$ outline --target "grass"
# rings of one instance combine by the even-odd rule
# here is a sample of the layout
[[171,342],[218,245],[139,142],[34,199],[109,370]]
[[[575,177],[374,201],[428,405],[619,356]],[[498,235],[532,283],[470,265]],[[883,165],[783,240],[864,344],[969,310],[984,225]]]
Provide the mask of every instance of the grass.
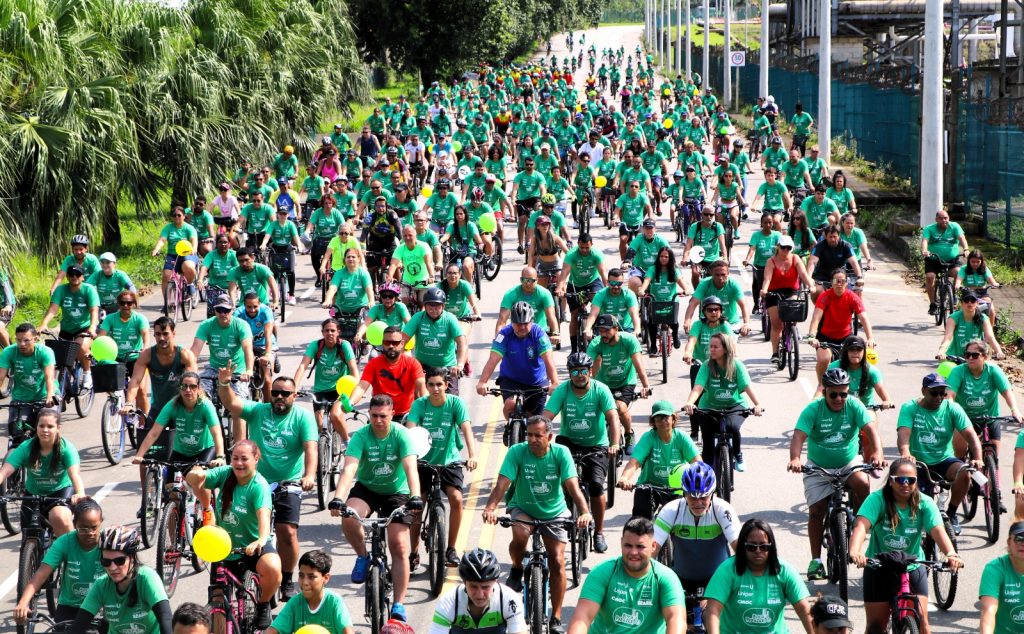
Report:
[[[863,158],[857,151],[856,140],[851,140],[841,137],[837,137],[832,139],[831,157],[832,163],[848,167],[860,178],[886,189],[894,190],[906,194],[913,194],[915,190],[910,179],[899,176],[889,163],[877,164]],[[812,136],[809,146],[817,142]]]
[[[738,46],[749,51],[758,51],[760,47],[760,24],[738,24],[734,23],[731,28],[732,42],[733,46]],[[724,32],[719,24],[717,28],[713,26],[709,34],[709,47],[724,47]],[[690,25],[690,38],[696,49],[703,47],[704,29],[701,25]],[[671,41],[675,42],[678,27],[671,27],[670,32]],[[685,32],[683,36],[685,41]]]
[[340,119],[342,123],[344,131],[348,133],[358,133],[367,119],[373,112],[374,108],[381,104],[389,96],[393,101],[403,94],[407,96],[410,102],[415,103],[415,96],[419,94],[419,79],[410,75],[406,75],[399,78],[388,86],[373,91],[372,101],[365,103],[354,102],[350,104],[351,114],[346,116],[337,111],[332,113],[321,121],[321,133],[328,134],[333,131],[334,124]]

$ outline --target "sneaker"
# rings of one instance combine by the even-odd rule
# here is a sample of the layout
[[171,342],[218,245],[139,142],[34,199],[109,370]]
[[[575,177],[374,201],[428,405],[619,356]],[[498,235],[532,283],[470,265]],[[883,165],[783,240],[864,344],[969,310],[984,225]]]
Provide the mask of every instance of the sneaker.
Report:
[[740,238],[740,231],[738,227],[734,228],[733,235],[733,239],[735,240],[739,240]]
[[633,450],[633,446],[634,435],[632,431],[630,431],[625,433],[624,450],[624,454],[631,455]]
[[296,305],[296,299],[294,295],[289,295],[288,298],[288,304],[293,306]]
[[368,556],[357,556],[351,575],[351,581],[355,584],[363,584],[365,581],[370,563],[370,560]]
[[93,385],[92,375],[90,371],[83,374],[81,390],[88,392],[92,389]]
[[780,358],[779,353],[774,353],[776,354],[772,354],[770,362],[774,365],[778,365]]
[[467,377],[471,376],[471,367],[469,362],[467,361],[464,365],[463,371],[463,375]]
[[523,584],[522,580],[523,576],[523,568],[512,567],[509,572],[508,576],[506,580],[506,585],[515,592],[522,592],[523,588]]
[[517,252],[520,254],[525,254],[525,249],[523,244],[519,244],[517,248]]
[[411,553],[409,556],[409,571],[411,575],[420,565],[421,561],[420,557],[418,553]]
[[256,607],[255,626],[255,630],[264,630],[270,627],[272,621],[271,608],[269,602],[262,603],[257,603]]
[[454,547],[449,547],[446,551],[445,559],[448,567],[456,567],[460,564],[460,559],[456,550]]
[[551,616],[549,620],[549,634],[565,634],[566,630],[558,617]]
[[962,532],[962,527],[958,518],[956,514],[952,513],[950,518],[950,522],[953,532],[955,536],[960,536]]
[[401,603],[393,603],[391,610],[391,618],[397,619],[404,622],[407,622],[407,616],[405,606]]
[[807,580],[822,580],[826,578],[826,574],[824,564],[819,560],[812,560],[808,566],[807,575]]
[[928,314],[931,315],[935,315],[937,311],[937,307],[936,303],[933,302],[929,304]]
[[678,350],[681,346],[681,340],[680,340],[678,335],[673,335],[673,347]]
[[315,288],[321,288],[322,284],[322,279],[319,277],[318,276],[315,282]]
[[603,553],[607,551],[608,547],[607,542],[603,533],[596,533],[594,540],[594,551],[598,553]]
[[745,464],[742,453],[738,453],[736,456],[735,463],[734,467],[737,472],[745,472]]
[[282,602],[286,602],[293,596],[297,593],[294,581],[285,581],[281,583],[280,590],[280,596]]
[[756,306],[753,310],[753,315],[756,316],[760,316],[762,311],[761,310],[760,306]]

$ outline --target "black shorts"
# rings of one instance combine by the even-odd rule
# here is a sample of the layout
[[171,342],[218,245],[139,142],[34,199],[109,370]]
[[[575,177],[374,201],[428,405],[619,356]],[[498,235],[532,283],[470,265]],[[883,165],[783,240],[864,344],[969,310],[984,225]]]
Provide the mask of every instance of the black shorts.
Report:
[[[796,294],[796,290],[783,288],[784,289],[777,289],[769,291],[765,298],[765,306],[768,308],[777,307],[781,297],[787,299],[792,297]],[[774,295],[776,293],[779,295]]]
[[58,339],[68,341],[73,341],[80,336],[81,336],[88,331],[88,328],[85,328],[72,331],[68,331],[61,328],[58,334]]
[[[608,463],[607,452],[599,453],[595,453],[584,457],[579,463],[580,468],[578,475],[580,482],[586,484],[588,494],[593,498],[604,494],[608,476]],[[560,434],[554,441],[568,448],[572,452],[591,452],[598,448],[605,449],[607,447],[584,447],[576,444]]]
[[[441,488],[446,491],[449,487],[462,491],[464,484],[464,469],[460,466],[444,466],[437,473],[440,478]],[[420,485],[420,490],[425,494],[431,490],[433,486],[433,479],[436,473],[433,469],[422,466],[418,466],[418,470]]]
[[667,492],[646,490],[635,491],[632,512],[632,516],[637,517],[644,517],[653,521],[656,509],[679,497]]
[[[374,492],[360,482],[356,482],[351,489],[347,503],[353,499],[359,499],[365,502],[369,507],[372,513],[376,513],[378,517],[384,518],[389,516],[397,508],[404,507],[409,500],[410,496],[406,494],[385,495]],[[408,518],[398,518],[395,522],[404,523],[409,523]]]
[[924,258],[924,265],[925,273],[941,274],[945,269],[947,265],[954,264],[958,266],[961,264],[962,258],[959,256],[948,262],[943,263],[936,259],[932,258]]
[[46,495],[46,497],[57,498],[62,498],[58,500],[47,501],[36,506],[33,502],[23,503],[20,510],[20,520],[22,526],[27,526],[33,523],[32,516],[35,508],[40,508],[43,520],[47,518],[51,510],[59,506],[70,506],[70,498],[74,492],[71,486],[65,488]]
[[616,402],[621,402],[628,406],[637,398],[635,392],[636,385],[625,385],[617,388],[610,388],[613,396]]
[[211,584],[215,580],[221,566],[226,567],[241,581],[246,571],[255,573],[258,562],[261,557],[267,554],[277,554],[273,539],[268,539],[258,554],[250,555],[243,554],[239,559],[232,560],[228,560],[212,563],[210,567],[210,574]]
[[819,329],[819,332],[815,334],[815,339],[820,343],[825,343],[842,347],[845,341],[845,338],[839,339],[833,338],[822,334]]
[[[691,596],[702,595],[707,586],[710,582],[710,578],[697,580],[680,578],[680,581],[684,591],[687,596]],[[692,606],[688,606],[688,610],[692,610]]]
[[578,297],[571,295],[580,292],[587,292],[591,295],[591,299],[600,290],[605,287],[600,277],[588,284],[583,286],[576,286],[572,284],[567,284],[567,301],[570,311],[576,311],[582,307]]
[[[882,568],[865,567],[862,584],[863,590],[863,602],[868,603],[889,603],[893,597],[900,589],[900,576]],[[920,566],[909,573],[910,589],[915,595],[928,596],[928,568]]]
[[529,216],[533,211],[539,199],[538,197],[532,197],[530,198],[517,200],[515,204],[516,212],[518,216]]
[[637,226],[635,231],[634,231],[624,223],[619,224],[618,232],[620,237],[627,236],[631,234],[635,235],[640,232],[640,226]]
[[211,462],[216,456],[216,449],[214,445],[208,448],[201,450],[196,455],[186,455],[176,451],[172,451],[168,461],[173,462],[188,462],[192,461],[205,462]]
[[950,467],[954,465],[963,465],[963,461],[955,457],[951,457],[945,459],[938,463],[930,464],[926,465],[927,469],[918,468],[918,486],[922,494],[929,495],[933,495],[937,493],[938,487],[937,482],[945,479]]
[[274,517],[274,524],[286,524],[298,526],[300,521],[301,497],[299,493],[295,492],[289,492],[286,487],[282,484],[274,492],[272,497]]
[[543,408],[547,400],[547,386],[537,386],[520,383],[506,377],[499,377],[496,382],[502,393],[502,399],[506,400],[513,397],[513,391],[523,391],[528,392],[523,401],[525,413],[529,416],[537,415],[543,412]]

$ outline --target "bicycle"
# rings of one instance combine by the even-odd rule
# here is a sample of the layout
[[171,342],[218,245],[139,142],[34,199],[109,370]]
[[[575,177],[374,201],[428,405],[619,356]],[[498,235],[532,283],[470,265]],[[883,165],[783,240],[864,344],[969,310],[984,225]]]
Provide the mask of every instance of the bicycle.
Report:
[[[144,545],[148,548],[156,546],[157,540],[157,528],[160,522],[161,510],[166,501],[164,490],[166,480],[168,475],[166,466],[161,461],[153,459],[144,459],[142,464],[143,470],[140,504],[138,515],[140,522],[140,535]],[[167,449],[159,445],[153,445],[150,450],[158,453]]]
[[832,489],[828,499],[828,504],[824,522],[825,529],[823,546],[826,550],[826,562],[827,578],[829,582],[838,586],[840,595],[845,602],[848,598],[848,583],[849,543],[855,516],[849,501],[848,491],[846,487],[847,481],[856,473],[873,471],[874,466],[866,464],[854,465],[838,470],[827,470],[820,467],[804,464],[801,473],[821,475],[827,479]]
[[330,316],[336,319],[339,323],[339,338],[348,342],[356,358],[356,364],[360,363],[364,355],[369,353],[368,343],[355,339],[360,327],[365,321],[368,310],[365,306],[353,311],[342,311],[333,305],[329,312]]
[[921,618],[917,595],[911,591],[909,574],[907,567],[916,563],[928,567],[934,576],[949,570],[946,563],[932,560],[921,561],[913,557],[908,557],[904,560],[895,560],[884,553],[877,558],[871,558],[867,559],[867,565],[873,568],[889,567],[899,572],[900,580],[899,590],[892,598],[890,602],[890,630],[894,634],[919,634],[921,627]]
[[978,416],[973,418],[972,422],[981,442],[983,466],[981,471],[986,479],[984,486],[972,481],[967,497],[961,506],[964,521],[970,521],[975,517],[980,497],[983,501],[982,508],[985,515],[986,537],[990,545],[998,540],[1003,507],[999,485],[999,476],[997,452],[989,431],[989,424],[1000,425],[1016,421],[1012,416]]
[[168,282],[164,296],[163,311],[164,315],[173,319],[178,315],[179,309],[183,321],[189,321],[198,298],[198,294],[189,290],[189,284],[184,276],[178,269],[183,257],[179,255],[176,259],[171,278]]
[[[330,400],[320,400],[312,393],[312,399],[314,412],[321,412],[321,421],[317,444],[317,452],[318,458],[316,472],[317,502],[320,510],[326,510],[341,473],[341,463],[347,447],[341,436],[334,428],[329,417],[329,413],[334,401]],[[365,415],[358,412],[351,412],[354,418],[361,416],[366,419]],[[311,393],[299,391],[299,395],[304,396]]]
[[101,441],[104,454],[111,466],[119,464],[124,455],[126,439],[133,448],[137,448],[139,439],[137,433],[139,419],[138,412],[134,411],[127,415],[122,415],[121,411],[125,406],[125,395],[130,377],[127,375],[125,364],[93,365],[94,391],[108,393],[101,415]]
[[694,412],[717,420],[719,424],[719,430],[715,437],[714,457],[715,457],[713,466],[717,482],[716,494],[727,502],[731,502],[731,496],[734,486],[735,457],[732,447],[732,437],[725,427],[725,419],[727,415],[738,415],[747,418],[755,411],[751,408],[728,410],[718,410],[694,408]]
[[[54,502],[66,502],[66,498],[24,494],[22,495],[0,497],[0,503],[6,504],[13,501],[21,502],[21,511],[26,512],[21,528],[22,537],[20,546],[17,582],[17,597],[23,594],[25,587],[37,571],[43,560],[46,552],[55,538],[47,517],[42,511],[42,506]],[[55,568],[40,590],[45,591],[47,608],[51,615],[56,614],[62,574],[61,568]],[[30,603],[30,608],[34,609],[35,597]],[[18,626],[19,632],[23,632],[23,626]]]
[[[38,612],[32,612],[28,618],[25,624],[18,624],[17,630],[19,634],[78,634],[72,628],[74,620],[56,621],[48,615]],[[94,618],[83,634],[98,634],[106,629],[102,618]]]
[[[258,573],[246,570],[240,580],[224,562],[213,563],[213,577],[208,589],[209,602],[208,607],[214,634],[255,634],[256,605],[260,596],[260,578]],[[245,548],[233,548],[231,554],[245,554]]]
[[[83,386],[84,368],[78,358],[78,353],[82,346],[76,341],[71,341],[60,339],[50,331],[43,331],[44,344],[54,351],[57,391],[61,395],[59,405],[62,413],[66,410],[68,405],[73,401],[77,412],[80,418],[85,418],[91,410],[95,399],[95,391],[93,386],[86,390]],[[92,338],[88,332],[83,332],[79,336]]]
[[[671,488],[648,484],[638,484],[633,487],[634,492],[639,491],[647,491],[653,494],[652,498],[657,499],[655,496],[667,494],[671,497],[664,503],[654,505],[651,519],[656,519],[667,502],[680,497],[680,491]],[[668,567],[672,567],[674,558],[671,536],[659,549],[656,560]],[[688,596],[687,601],[687,605],[691,605],[690,601]]]
[[[211,401],[216,411],[218,420],[220,423],[225,448],[230,448],[234,444],[232,415],[223,404],[220,398],[218,389],[214,386],[213,392],[209,394]],[[239,376],[232,376],[231,383],[236,384],[241,380]]]
[[[497,276],[501,268],[503,261],[503,248],[502,241],[498,239],[496,233],[491,242],[493,249],[493,254],[491,255],[478,251],[475,257],[476,268],[480,270],[482,277],[488,281],[493,281]],[[478,298],[480,292],[478,289]]]
[[943,326],[947,317],[955,311],[957,302],[952,279],[949,273],[960,265],[958,257],[950,262],[943,262],[936,254],[929,254],[925,260],[938,264],[942,271],[936,274],[935,287],[935,302],[936,306],[935,319],[936,326]]
[[[808,312],[808,291],[802,290],[789,299],[774,291],[769,291],[766,296],[771,295],[778,298],[777,308],[779,318],[783,325],[779,343],[777,369],[787,368],[790,381],[796,380],[800,369],[799,349],[800,341],[798,326],[806,320]],[[771,326],[767,308],[762,307],[762,328],[770,335]]]
[[[645,295],[641,300],[640,312],[642,333],[642,337],[647,347],[649,353],[655,353],[660,356],[662,364],[662,384],[667,383],[669,375],[668,360],[674,346],[672,334],[672,324],[678,324],[678,304],[674,301],[656,301],[649,295]],[[651,340],[648,324],[653,324],[658,327],[656,339]],[[675,297],[683,296],[678,292]]]
[[440,471],[447,467],[457,468],[466,465],[465,461],[459,461],[443,465],[434,465],[420,459],[417,466],[433,471],[432,486],[427,495],[426,504],[421,524],[421,538],[428,555],[428,566],[429,590],[432,597],[438,597],[444,585],[446,574],[446,550],[448,535],[448,516],[445,504],[447,498],[440,481]]
[[703,205],[703,201],[697,198],[684,198],[681,204],[676,205],[673,227],[676,233],[676,241],[685,245],[691,223],[699,219],[700,210]]
[[[513,409],[505,425],[503,433],[503,443],[507,448],[525,441],[526,423],[528,416],[525,411],[525,398],[535,393],[546,392],[547,388],[537,388],[529,391],[519,390],[506,390],[511,394],[514,401]],[[493,388],[488,390],[488,394],[504,398],[501,389]]]
[[594,294],[591,290],[580,290],[575,292],[568,291],[564,294],[567,300],[571,298],[578,303],[580,307],[572,318],[574,322],[576,335],[570,337],[572,350],[586,351],[589,338],[585,332],[585,327],[590,311],[590,304]]
[[[571,526],[568,526],[568,539],[570,546],[570,558],[569,563],[574,587],[579,587],[581,579],[583,562],[592,548],[596,533],[590,525],[582,529],[577,526],[576,521],[579,516],[579,511],[570,495],[566,494],[565,499],[570,515]],[[587,459],[593,457],[602,458],[608,455],[607,448],[603,447],[570,450],[578,474],[582,474],[582,467]],[[591,501],[586,485],[580,484],[580,490],[589,507]]]
[[205,568],[205,564],[192,549],[192,537],[203,524],[203,512],[192,489],[184,480],[184,475],[197,466],[208,469],[209,463],[201,461],[190,461],[178,462],[149,459],[144,459],[143,465],[151,464],[169,469],[173,473],[172,482],[168,485],[158,525],[159,529],[156,545],[156,571],[163,581],[168,597],[173,596],[179,578],[182,559],[188,559],[196,573],[201,572]]
[[515,519],[509,516],[498,517],[498,523],[507,529],[514,523],[535,528],[531,536],[531,546],[523,563],[523,577],[524,585],[523,596],[527,622],[531,634],[543,634],[547,633],[548,617],[548,581],[549,574],[546,551],[539,528],[550,526],[561,527],[571,531],[572,520],[560,518],[549,520],[529,520]]
[[[943,527],[952,545],[952,551],[959,552],[958,541],[952,527],[947,507],[952,483],[963,469],[973,473],[975,469],[965,464],[961,465],[952,481],[942,477],[938,477],[933,473],[922,463],[917,463],[918,472],[922,473],[926,482],[931,482],[938,490],[932,494],[939,509]],[[958,572],[945,567],[941,572],[933,569],[932,581],[937,605],[941,610],[948,610],[954,602],[958,583]],[[934,561],[945,561],[945,555],[930,535],[925,535],[922,547],[924,553]]]
[[370,544],[370,562],[365,583],[365,616],[369,619],[372,634],[378,634],[388,619],[393,599],[393,585],[390,567],[388,563],[388,555],[386,529],[395,520],[406,515],[408,511],[403,507],[398,507],[386,518],[361,518],[353,509],[344,508],[341,516],[354,518],[361,523],[366,533],[366,542]]
[[289,276],[288,274],[291,268],[295,254],[295,249],[290,246],[280,250],[276,247],[269,251],[268,256],[271,263],[270,267],[277,283],[279,296],[278,299],[280,306],[280,320],[282,324],[286,322],[286,310],[288,303],[287,298],[293,297],[295,293],[295,289],[290,287],[288,282]]
[[[26,495],[25,484],[25,468],[20,468],[13,471],[11,475],[0,484],[0,520],[10,535],[17,535],[21,530],[21,503],[16,498]],[[0,409],[9,409],[27,405],[30,409],[28,415],[13,422],[9,430],[10,434],[8,438],[8,455],[18,446],[32,437],[35,432],[35,422],[39,412],[47,405],[44,401],[28,403],[15,401],[4,405],[0,405]],[[10,503],[2,500],[9,495],[15,503]]]

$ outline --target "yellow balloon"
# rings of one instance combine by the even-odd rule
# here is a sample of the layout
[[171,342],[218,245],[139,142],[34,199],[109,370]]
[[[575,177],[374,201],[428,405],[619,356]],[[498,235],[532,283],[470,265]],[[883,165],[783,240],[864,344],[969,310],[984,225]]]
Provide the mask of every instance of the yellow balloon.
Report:
[[329,630],[320,625],[314,624],[307,624],[295,631],[295,634],[330,634]]
[[199,529],[193,537],[193,549],[200,558],[208,562],[218,562],[223,560],[230,554],[232,545],[230,536],[225,529],[214,525],[208,525]]
[[405,350],[408,351],[412,351],[415,346],[415,336],[414,336],[409,339],[405,346]]
[[666,129],[670,129],[673,127],[674,123],[672,119],[668,118],[663,121],[663,127]]
[[350,396],[358,382],[356,378],[350,375],[346,375],[339,378],[336,384],[336,390],[339,395],[343,395]]
[[600,175],[595,178],[595,186],[604,188],[607,184],[607,179],[604,175]]
[[191,255],[193,251],[192,246],[190,242],[186,240],[181,240],[176,243],[175,247],[175,251],[177,255],[182,256],[186,256]]
[[576,112],[578,113],[582,112],[582,106],[579,104],[577,104],[575,108]]
[[428,185],[423,187],[421,191],[421,195],[428,198],[432,195],[433,191],[433,187]]
[[874,348],[868,348],[865,353],[865,357],[868,362],[872,365],[877,364],[878,360],[878,355]]

